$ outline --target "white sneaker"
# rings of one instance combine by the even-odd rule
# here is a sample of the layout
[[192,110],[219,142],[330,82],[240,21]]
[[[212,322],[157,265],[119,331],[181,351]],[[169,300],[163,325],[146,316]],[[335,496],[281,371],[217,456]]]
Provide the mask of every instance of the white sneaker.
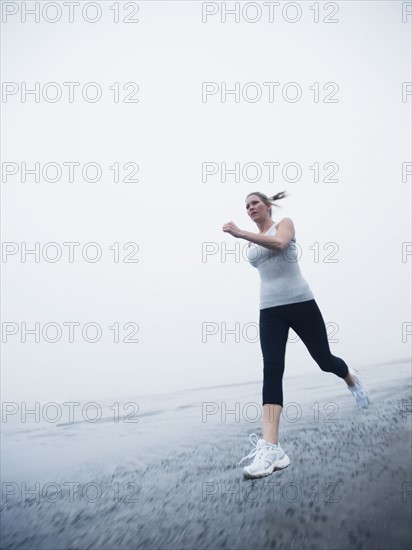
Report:
[[347,386],[354,396],[357,404],[359,408],[367,408],[370,402],[370,396],[368,391],[366,387],[362,383],[360,379],[358,371],[354,369],[350,368],[349,371],[354,376],[356,380],[355,385],[351,386]]
[[254,447],[251,452],[238,463],[239,466],[246,459],[254,457],[253,462],[248,466],[243,469],[243,474],[245,478],[250,479],[264,477],[273,473],[273,471],[285,468],[290,464],[290,460],[279,444],[277,445],[271,444],[262,439],[258,439],[257,434],[251,434],[249,437],[250,442]]

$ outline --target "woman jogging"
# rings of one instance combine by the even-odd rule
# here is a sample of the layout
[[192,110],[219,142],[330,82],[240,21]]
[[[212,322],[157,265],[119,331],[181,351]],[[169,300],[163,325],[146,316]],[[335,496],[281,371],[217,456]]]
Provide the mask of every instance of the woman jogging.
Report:
[[259,230],[258,234],[241,230],[232,222],[224,224],[222,230],[238,238],[249,240],[247,256],[249,263],[258,269],[261,281],[260,292],[260,309],[259,328],[260,342],[263,358],[263,389],[262,394],[263,416],[263,438],[259,439],[256,434],[251,434],[250,440],[254,448],[239,464],[245,460],[253,457],[252,463],[243,469],[244,478],[258,478],[272,474],[274,470],[285,468],[291,463],[278,441],[279,421],[283,403],[282,378],[283,380],[285,352],[289,328],[292,328],[301,339],[322,371],[330,372],[343,379],[354,396],[359,408],[366,408],[370,400],[368,391],[359,378],[359,373],[354,369],[350,369],[342,359],[331,354],[325,324],[323,318],[310,287],[302,275],[297,260],[295,231],[292,219],[285,216],[278,224],[272,220],[272,206],[277,206],[274,202],[285,197],[287,193],[281,192],[270,198],[259,192],[252,192],[246,198],[246,209],[249,216],[256,224]]

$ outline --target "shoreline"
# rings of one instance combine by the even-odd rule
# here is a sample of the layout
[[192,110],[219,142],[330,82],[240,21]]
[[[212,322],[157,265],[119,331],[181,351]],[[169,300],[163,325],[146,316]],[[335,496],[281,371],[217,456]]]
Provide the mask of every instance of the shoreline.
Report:
[[[279,438],[291,461],[290,467],[258,480],[242,480],[242,466],[235,465],[251,450],[248,434],[260,431],[260,421],[223,422],[216,413],[204,424],[199,417],[199,407],[183,409],[173,417],[177,424],[168,437],[172,425],[162,416],[144,419],[153,427],[147,433],[129,441],[129,446],[135,445],[134,459],[115,463],[101,476],[92,458],[83,463],[83,477],[73,468],[63,468],[67,485],[60,480],[62,498],[55,503],[41,497],[45,485],[40,482],[39,503],[33,495],[24,503],[20,492],[2,503],[2,548],[55,549],[75,548],[164,550],[219,549],[340,550],[350,548],[369,550],[403,550],[412,544],[410,517],[412,510],[412,416],[411,381],[404,366],[398,365],[396,370],[383,372],[379,369],[361,373],[373,400],[368,410],[359,410],[345,385],[337,385],[330,376],[317,377],[311,389],[288,384],[288,402],[298,403],[303,413],[299,419],[281,420]],[[240,392],[238,387],[228,397],[227,406],[232,406],[235,398],[241,404],[251,398],[253,391]],[[99,428],[107,448],[121,440],[112,440],[108,424]],[[147,457],[139,448],[139,442],[151,448]],[[70,494],[69,482],[79,484]],[[58,478],[48,478],[57,485]],[[314,409],[314,398],[320,407]],[[93,502],[99,490],[102,494]]]

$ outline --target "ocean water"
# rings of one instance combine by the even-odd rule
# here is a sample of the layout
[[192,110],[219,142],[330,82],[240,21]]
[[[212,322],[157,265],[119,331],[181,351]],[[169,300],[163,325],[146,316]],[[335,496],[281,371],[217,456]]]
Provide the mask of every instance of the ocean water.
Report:
[[[3,403],[1,443],[1,481],[13,482],[40,483],[71,481],[86,482],[97,476],[111,474],[123,468],[139,470],[154,462],[200,445],[211,445],[235,427],[244,431],[245,436],[261,428],[261,381],[245,384],[193,389],[162,395],[138,396],[94,402],[82,402],[74,408],[70,417],[68,405],[59,404],[51,405],[39,404],[37,414],[24,414],[23,404],[16,404],[13,410],[11,405]],[[314,364],[306,376],[284,377],[284,406],[280,429],[295,426],[297,421],[308,423],[327,419],[333,423],[348,408],[354,408],[354,401],[344,382],[331,373],[323,373]],[[369,366],[359,369],[363,380],[371,390],[384,391],[385,380],[404,382],[411,374],[410,360]],[[34,409],[34,403],[26,403],[27,409]]]

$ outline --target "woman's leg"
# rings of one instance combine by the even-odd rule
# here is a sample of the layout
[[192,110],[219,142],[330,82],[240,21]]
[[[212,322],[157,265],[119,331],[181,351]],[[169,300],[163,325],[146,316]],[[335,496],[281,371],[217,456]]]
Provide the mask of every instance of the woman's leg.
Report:
[[280,416],[283,405],[283,395],[282,382],[284,370],[285,353],[289,327],[284,315],[285,309],[282,305],[271,308],[267,308],[260,311],[260,320],[259,327],[261,348],[264,362],[262,399],[263,405],[263,439],[268,442],[278,444],[278,437]]
[[274,404],[265,404],[263,407],[263,439],[269,443],[278,444],[279,429],[280,417],[282,409],[282,406]]
[[315,300],[311,300],[289,305],[289,322],[291,327],[301,339],[307,348],[312,357],[323,371],[332,373],[345,380],[350,386],[354,381],[353,377],[349,372],[348,367],[344,360],[331,354],[326,328],[321,312]]

